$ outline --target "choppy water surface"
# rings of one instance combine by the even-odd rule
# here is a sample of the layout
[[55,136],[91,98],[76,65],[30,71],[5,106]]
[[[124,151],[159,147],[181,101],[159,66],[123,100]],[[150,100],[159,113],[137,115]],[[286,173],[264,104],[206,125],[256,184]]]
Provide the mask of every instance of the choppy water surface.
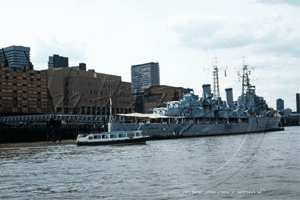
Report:
[[285,131],[245,135],[194,138],[170,140],[150,141],[145,145],[77,147],[74,142],[52,143],[38,143],[10,145],[1,143],[0,168],[0,198],[7,199],[93,199],[98,198],[121,199],[217,199],[221,198],[248,199],[298,199],[300,195],[300,127],[286,127]]

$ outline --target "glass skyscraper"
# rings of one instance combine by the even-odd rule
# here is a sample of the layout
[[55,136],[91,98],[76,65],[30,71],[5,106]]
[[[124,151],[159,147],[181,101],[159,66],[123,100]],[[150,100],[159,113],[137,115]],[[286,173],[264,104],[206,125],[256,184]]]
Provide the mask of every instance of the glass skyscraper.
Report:
[[[11,46],[1,49],[0,50],[0,62],[5,62],[5,58],[6,58],[10,66],[14,68],[20,68],[25,65],[29,65],[30,63],[30,49],[29,47],[17,46]],[[4,54],[3,52],[4,50]]]
[[284,110],[284,100],[283,100],[280,98],[276,100],[277,111],[281,111]]
[[132,93],[138,93],[142,92],[146,89],[147,89],[151,86],[156,86],[160,85],[160,76],[159,63],[149,62],[151,63],[147,63],[138,65],[132,65],[131,68],[132,91]]

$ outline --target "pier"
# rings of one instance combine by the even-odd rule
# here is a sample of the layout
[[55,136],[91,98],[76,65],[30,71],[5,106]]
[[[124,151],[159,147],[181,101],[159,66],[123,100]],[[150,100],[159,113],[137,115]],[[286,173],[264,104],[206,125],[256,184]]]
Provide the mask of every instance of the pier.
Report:
[[283,126],[300,126],[300,114],[298,113],[296,114],[292,114],[288,116],[284,116],[281,118],[281,122]]
[[[5,117],[0,118],[0,143],[12,142],[43,141],[60,141],[63,139],[75,139],[79,133],[94,133],[108,130],[106,125],[109,120],[109,116],[105,115],[84,115],[62,114],[43,114],[41,115],[11,116]],[[118,118],[114,116],[114,120],[118,120]]]

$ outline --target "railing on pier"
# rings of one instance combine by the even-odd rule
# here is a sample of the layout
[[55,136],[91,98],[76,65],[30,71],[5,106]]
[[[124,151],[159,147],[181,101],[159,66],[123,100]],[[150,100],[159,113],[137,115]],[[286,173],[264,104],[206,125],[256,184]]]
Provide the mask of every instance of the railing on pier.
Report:
[[[84,115],[64,114],[43,114],[41,115],[35,115],[17,116],[13,116],[1,117],[0,119],[0,123],[13,122],[43,122],[55,120],[56,121],[76,122],[99,122],[103,123],[104,122],[108,122],[109,118],[109,116],[105,115]],[[117,120],[117,116],[115,120]]]

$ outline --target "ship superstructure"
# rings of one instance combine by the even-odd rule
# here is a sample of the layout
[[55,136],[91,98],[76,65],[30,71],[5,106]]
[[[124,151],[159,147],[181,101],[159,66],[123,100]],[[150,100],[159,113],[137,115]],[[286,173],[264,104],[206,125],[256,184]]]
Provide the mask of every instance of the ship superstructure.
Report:
[[[202,85],[203,95],[200,99],[198,95],[195,95],[193,89],[183,89],[183,99],[179,101],[175,101],[167,102],[167,107],[163,108],[155,108],[152,115],[134,114],[129,114],[137,120],[131,123],[109,123],[109,130],[113,131],[118,130],[135,130],[139,129],[144,131],[151,137],[185,137],[194,136],[231,134],[257,132],[265,131],[282,130],[279,126],[280,116],[275,112],[269,108],[264,98],[256,95],[254,86],[250,84],[249,72],[246,65],[243,65],[242,87],[242,93],[236,102],[233,98],[232,88],[225,89],[226,93],[226,101],[222,101],[221,97],[212,93],[210,84],[206,84]],[[218,71],[217,66],[214,66],[214,70]],[[219,78],[217,75],[213,77]]]

